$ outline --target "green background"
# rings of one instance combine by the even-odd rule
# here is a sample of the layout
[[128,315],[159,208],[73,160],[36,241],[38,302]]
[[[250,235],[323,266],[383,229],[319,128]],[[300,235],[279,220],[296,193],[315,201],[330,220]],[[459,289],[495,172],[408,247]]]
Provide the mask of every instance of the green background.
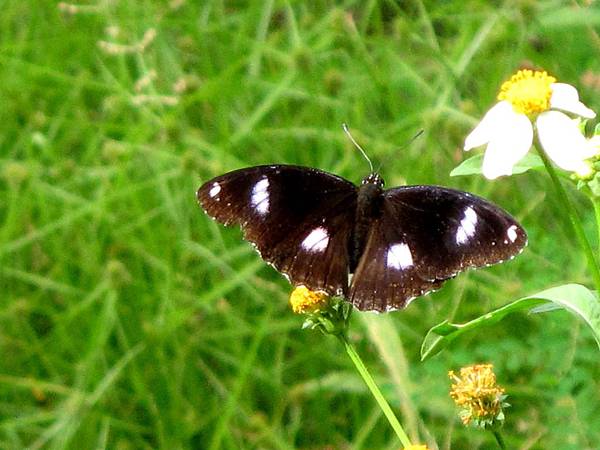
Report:
[[[489,329],[465,337],[431,360],[421,364],[418,351],[426,330],[443,320],[466,321],[521,296],[568,281],[592,285],[572,232],[544,173],[534,172],[490,182],[479,176],[450,178],[448,173],[467,156],[461,151],[464,138],[494,101],[498,86],[519,67],[539,67],[578,87],[583,101],[594,110],[600,109],[600,13],[597,2],[569,1],[312,1],[137,1],[99,0],[77,6],[48,1],[4,0],[0,11],[0,448],[233,449],[397,449],[401,446],[337,340],[314,331],[301,331],[302,318],[293,314],[287,303],[291,286],[254,253],[237,228],[227,229],[210,220],[196,205],[195,190],[205,180],[233,169],[270,162],[314,166],[359,182],[369,167],[342,132],[340,123],[348,121],[356,138],[381,169],[387,185],[438,184],[468,190],[492,200],[515,215],[529,232],[530,244],[513,262],[460,275],[440,290],[393,314],[354,314],[350,335],[410,436],[434,449],[486,449],[495,447],[491,434],[461,426],[449,395],[448,371],[478,362],[492,362],[511,403],[503,433],[510,449],[597,449],[600,441],[600,354],[589,330],[565,311],[538,315],[515,314]],[[590,204],[571,189],[591,237],[595,238]],[[424,136],[409,142],[421,128]]]

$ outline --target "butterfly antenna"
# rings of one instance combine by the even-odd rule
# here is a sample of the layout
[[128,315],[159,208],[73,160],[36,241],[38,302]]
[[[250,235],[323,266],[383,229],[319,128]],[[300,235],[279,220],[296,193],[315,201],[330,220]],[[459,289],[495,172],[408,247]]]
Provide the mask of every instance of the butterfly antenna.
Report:
[[421,129],[413,136],[405,146],[405,147],[411,144],[422,135],[424,134],[424,129]]
[[421,129],[405,144],[398,149],[399,151],[402,150],[403,150],[408,147],[419,138],[424,134],[424,129]]
[[362,148],[356,141],[351,134],[348,127],[346,123],[342,123],[342,127],[345,133],[358,150],[360,151],[363,156],[367,161],[368,162],[370,167],[371,173],[375,172],[374,171],[373,165],[371,161],[364,150]]

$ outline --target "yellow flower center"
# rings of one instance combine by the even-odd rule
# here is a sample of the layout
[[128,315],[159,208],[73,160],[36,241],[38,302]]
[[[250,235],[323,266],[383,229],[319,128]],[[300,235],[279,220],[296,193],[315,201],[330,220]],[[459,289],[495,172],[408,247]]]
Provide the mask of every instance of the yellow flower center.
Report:
[[304,286],[299,286],[295,288],[290,297],[290,303],[293,311],[298,314],[303,313],[314,312],[320,309],[326,302],[329,297],[325,292],[317,291],[312,291]]
[[412,445],[408,447],[403,448],[405,449],[403,450],[428,450],[427,446],[423,445]]
[[552,92],[551,85],[556,82],[556,79],[545,72],[526,70],[519,70],[511,79],[503,83],[500,91],[497,97],[500,100],[504,100],[508,101],[516,112],[530,116],[538,114],[549,109]]

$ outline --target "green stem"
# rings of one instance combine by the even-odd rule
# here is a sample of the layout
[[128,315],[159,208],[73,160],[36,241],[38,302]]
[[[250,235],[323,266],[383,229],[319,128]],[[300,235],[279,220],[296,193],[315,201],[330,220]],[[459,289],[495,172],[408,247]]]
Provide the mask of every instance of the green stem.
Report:
[[506,449],[506,446],[502,437],[499,431],[497,430],[493,430],[492,432],[500,448],[504,450]]
[[391,408],[387,402],[355,349],[348,340],[345,334],[338,335],[350,358],[353,362],[364,381],[367,385],[386,417],[388,421],[404,447],[408,447],[412,445],[410,440]]
[[595,216],[597,231],[598,243],[600,243],[600,203],[598,199],[594,196],[590,195],[592,203],[594,208]]
[[554,168],[548,158],[540,143],[536,131],[535,138],[535,145],[538,152],[552,181],[559,199],[563,204],[568,214],[577,239],[586,257],[589,269],[590,270],[596,286],[596,289],[600,291],[600,269],[592,248],[585,234],[581,220],[574,206],[569,199],[567,194],[558,177]]

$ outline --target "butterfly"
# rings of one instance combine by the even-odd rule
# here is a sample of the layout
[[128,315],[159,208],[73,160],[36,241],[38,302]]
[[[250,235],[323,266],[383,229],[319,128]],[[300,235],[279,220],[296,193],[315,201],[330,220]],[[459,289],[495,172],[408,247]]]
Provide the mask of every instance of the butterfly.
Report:
[[376,173],[370,173],[358,187],[344,178],[313,168],[290,165],[265,165],[236,170],[206,181],[197,192],[199,203],[206,213],[225,225],[237,224],[241,226],[245,239],[251,242],[264,260],[286,276],[294,286],[304,285],[309,289],[343,297],[360,310],[388,311],[403,308],[413,299],[440,287],[442,283],[466,269],[490,265],[512,258],[522,250],[527,241],[526,232],[514,218],[497,206],[470,193],[433,185],[402,186],[384,190],[384,180]]

